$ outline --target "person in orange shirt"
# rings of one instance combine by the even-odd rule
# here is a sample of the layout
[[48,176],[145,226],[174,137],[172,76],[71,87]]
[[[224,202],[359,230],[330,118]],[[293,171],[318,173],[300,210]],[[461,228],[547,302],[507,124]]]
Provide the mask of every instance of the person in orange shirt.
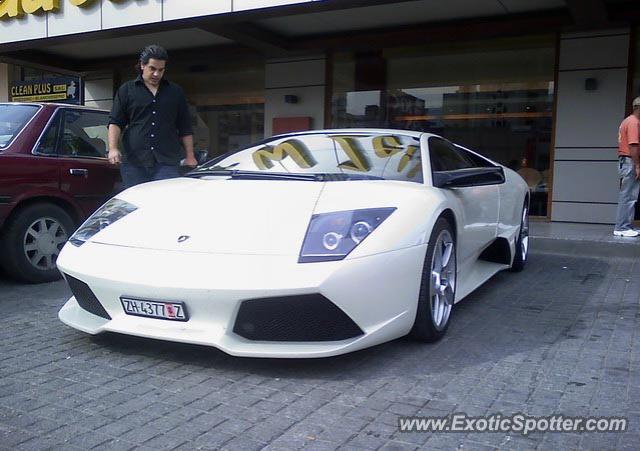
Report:
[[632,224],[634,217],[635,207],[640,191],[640,158],[639,154],[640,134],[640,97],[636,97],[632,102],[633,113],[623,120],[619,128],[618,142],[619,146],[618,153],[619,161],[618,172],[621,179],[615,227],[613,232],[615,236],[636,237],[640,235],[638,231],[633,229]]

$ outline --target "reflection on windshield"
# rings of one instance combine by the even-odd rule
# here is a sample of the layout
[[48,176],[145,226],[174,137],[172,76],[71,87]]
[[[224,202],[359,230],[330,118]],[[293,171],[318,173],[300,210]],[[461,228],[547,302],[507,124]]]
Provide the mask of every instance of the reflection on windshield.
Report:
[[288,156],[292,158],[295,163],[301,168],[312,168],[317,164],[313,157],[302,141],[297,139],[291,139],[278,144],[274,146],[266,145],[256,150],[252,153],[252,157],[255,164],[258,169],[263,170],[269,169],[274,166],[273,161],[281,161]]
[[38,106],[34,105],[20,105],[2,104],[0,107],[0,148],[6,147],[21,130],[25,125],[34,115],[38,111]]
[[309,174],[358,174],[381,179],[408,181],[422,183],[422,169],[419,139],[414,137],[400,134],[324,134],[319,133],[278,138],[238,152],[220,160],[215,160],[201,168],[202,171],[246,171],[276,173]]

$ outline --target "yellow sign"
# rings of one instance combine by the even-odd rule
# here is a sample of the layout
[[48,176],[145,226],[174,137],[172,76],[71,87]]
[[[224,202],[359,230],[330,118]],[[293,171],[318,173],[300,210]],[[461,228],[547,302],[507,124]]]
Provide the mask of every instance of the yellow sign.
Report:
[[[60,10],[61,6],[61,0],[0,0],[0,19],[6,19],[10,18],[21,17],[25,14],[35,14],[43,12],[56,12]],[[87,7],[95,0],[68,0],[72,5],[80,7]],[[114,2],[118,0],[110,0]]]
[[81,83],[79,79],[74,77],[52,77],[52,78],[36,81],[17,81],[13,83],[10,89],[11,97],[11,101],[20,102],[44,102],[55,101],[76,104],[80,103],[80,95]]
[[22,4],[20,0],[0,0],[0,18],[12,17],[21,16],[24,12],[22,8]]
[[[16,86],[12,86],[11,91],[13,97],[43,94],[48,94],[52,92],[57,87],[49,83],[36,83],[38,84],[33,84]],[[63,85],[65,88],[64,90],[66,91],[66,86],[67,85]]]
[[67,96],[66,91],[65,93],[51,94],[42,95],[24,96],[15,99],[11,99],[14,101],[27,102],[46,102],[62,100],[66,100]]

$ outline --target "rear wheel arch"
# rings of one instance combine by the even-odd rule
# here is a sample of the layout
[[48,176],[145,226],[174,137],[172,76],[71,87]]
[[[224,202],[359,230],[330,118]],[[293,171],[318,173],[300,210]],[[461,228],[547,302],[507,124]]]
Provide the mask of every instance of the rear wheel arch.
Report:
[[447,220],[447,221],[452,228],[453,229],[454,237],[453,237],[456,242],[457,242],[457,222],[455,216],[455,215],[451,209],[447,208],[448,209],[443,210],[438,218],[442,217]]
[[[456,217],[452,209],[448,208],[444,208],[439,214],[435,220],[433,224],[434,225],[442,218],[446,220],[450,226],[452,230],[453,237],[454,243],[458,244],[458,227]],[[428,246],[429,241],[431,237],[432,230],[429,230],[427,235],[425,237],[425,242]],[[425,250],[425,258],[426,256],[427,250]],[[457,253],[457,246],[456,251]]]
[[6,272],[13,278],[27,282],[34,283],[46,282],[58,279],[60,275],[55,266],[55,260],[61,248],[74,231],[79,221],[79,215],[72,206],[62,200],[55,198],[42,197],[44,198],[32,198],[17,205],[5,221],[0,232],[0,261]]
[[3,223],[3,227],[10,222],[10,220],[26,208],[36,204],[53,204],[64,210],[72,219],[76,227],[80,224],[82,215],[80,211],[69,202],[63,198],[52,196],[38,196],[28,198],[21,201],[13,208]]
[[522,208],[518,210],[520,218],[520,225],[518,230],[518,234],[515,240],[514,253],[510,270],[513,272],[517,272],[522,270],[527,262],[529,250],[529,216],[530,212],[529,193],[527,193],[522,204]]

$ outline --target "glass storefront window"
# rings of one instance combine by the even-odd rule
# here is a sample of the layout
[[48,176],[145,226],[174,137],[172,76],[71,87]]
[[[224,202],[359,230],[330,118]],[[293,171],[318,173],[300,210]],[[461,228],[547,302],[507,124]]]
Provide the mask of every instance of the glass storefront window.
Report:
[[[633,65],[631,77],[632,77],[632,85],[631,100],[636,97],[640,96],[640,27],[637,27],[634,31],[635,38],[631,45],[632,45],[634,50],[633,55]],[[632,113],[631,112],[631,104],[625,106],[628,114]]]
[[35,81],[42,80],[49,77],[58,77],[63,75],[58,73],[57,73],[34,68],[26,66],[14,65],[12,67],[12,81]]
[[196,67],[197,71],[193,72],[194,66],[172,69],[170,74],[171,80],[183,86],[193,113],[196,150],[207,151],[210,158],[231,151],[238,150],[264,138],[264,61],[249,62],[249,61],[227,63],[214,68]]
[[[439,134],[452,141],[473,149],[518,171],[528,183],[532,194],[532,215],[547,216],[547,207],[554,91],[555,43],[553,35],[529,38],[505,39],[469,43],[447,44],[385,50],[377,54],[335,54],[333,64],[332,125],[336,127],[378,127],[424,131]],[[378,75],[370,73],[373,67]]]
[[[196,152],[204,153],[210,158],[246,147],[264,138],[264,61],[251,61],[245,60],[236,62],[232,61],[213,65],[202,61],[170,62],[167,68],[167,79],[180,85],[184,90],[191,110],[194,135],[194,145]],[[120,75],[123,81],[137,77],[132,69]]]
[[[640,27],[637,27],[634,34],[635,36],[634,42],[632,44],[634,47],[633,62],[634,64],[632,76],[632,84],[631,99],[632,100],[636,97],[640,96]],[[636,205],[635,220],[640,220],[640,201]],[[629,115],[631,112],[631,100],[626,106],[627,112]]]

